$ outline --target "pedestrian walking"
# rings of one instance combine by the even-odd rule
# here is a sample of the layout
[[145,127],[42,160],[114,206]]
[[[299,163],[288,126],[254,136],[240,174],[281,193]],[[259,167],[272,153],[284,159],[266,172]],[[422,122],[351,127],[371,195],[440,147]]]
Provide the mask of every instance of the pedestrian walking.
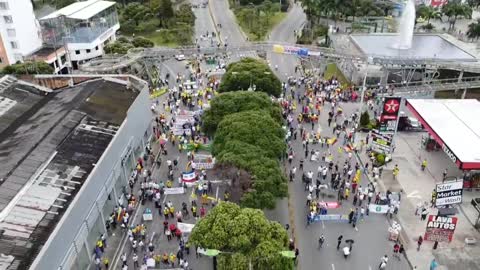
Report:
[[431,261],[430,266],[430,270],[436,270],[438,266],[438,263],[437,263],[435,258]]
[[340,248],[341,243],[343,238],[343,235],[340,235],[337,239],[337,250],[341,249]]
[[393,247],[393,257],[398,258],[396,259],[400,260],[399,253],[400,246],[398,242],[396,242]]
[[389,256],[385,255],[381,258],[381,261],[379,265],[378,269],[385,269],[387,265],[388,261],[388,257]]
[[423,242],[423,237],[420,235],[417,241],[417,251],[420,251],[420,248]]

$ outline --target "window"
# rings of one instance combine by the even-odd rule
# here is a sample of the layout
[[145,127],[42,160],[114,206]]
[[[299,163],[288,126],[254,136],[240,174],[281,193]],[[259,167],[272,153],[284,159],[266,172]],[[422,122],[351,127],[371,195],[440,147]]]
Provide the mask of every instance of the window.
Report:
[[90,53],[92,51],[90,49],[86,49],[86,53]]
[[9,24],[13,23],[13,21],[12,16],[8,15],[7,16],[3,16],[5,23]]
[[98,50],[100,48],[97,46],[96,45],[95,50]]
[[7,33],[9,37],[16,37],[16,30],[14,29],[7,29]]
[[76,50],[75,53],[77,55],[79,55],[80,54],[80,50]]
[[12,48],[14,49],[18,49],[18,45],[16,41],[11,41],[10,43]]
[[8,4],[7,2],[0,2],[0,10],[8,10],[9,9]]
[[3,60],[0,56],[0,63],[3,63]]

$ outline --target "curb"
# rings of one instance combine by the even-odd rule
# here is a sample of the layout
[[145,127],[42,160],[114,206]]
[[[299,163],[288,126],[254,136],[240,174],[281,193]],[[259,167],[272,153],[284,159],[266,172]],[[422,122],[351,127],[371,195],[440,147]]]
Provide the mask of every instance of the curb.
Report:
[[211,5],[211,1],[213,0],[208,0],[208,8],[211,19],[212,19],[216,34],[217,34],[217,40],[222,44],[224,43],[220,32],[218,28],[216,19],[212,11]]
[[[359,155],[356,151],[355,156],[355,157],[358,163],[359,163],[364,175],[366,176],[369,182],[369,183],[373,183],[372,179],[368,173],[365,169],[364,164]],[[401,230],[400,235],[399,233],[399,238],[402,243],[408,243],[410,242],[409,238],[406,234],[405,230]],[[413,269],[413,265],[406,253],[408,252],[404,251],[403,254],[407,262],[410,267],[410,269]],[[386,189],[385,185],[384,185],[383,181],[377,181],[380,190],[384,192]],[[392,220],[395,220],[401,225],[400,219],[396,217],[391,219],[387,218],[387,220],[390,225],[392,224]]]

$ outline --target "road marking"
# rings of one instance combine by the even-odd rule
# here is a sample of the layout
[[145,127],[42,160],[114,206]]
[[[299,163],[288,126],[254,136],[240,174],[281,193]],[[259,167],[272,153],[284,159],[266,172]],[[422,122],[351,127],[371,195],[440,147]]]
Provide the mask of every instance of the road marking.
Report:
[[325,229],[324,221],[322,219],[322,228]]
[[165,196],[163,200],[163,203],[161,204],[165,204],[168,194],[165,194]]
[[332,266],[332,270],[335,270],[335,267],[333,263],[330,265]]
[[421,199],[422,197],[420,195],[416,195],[418,194],[418,190],[414,190],[414,191],[407,195],[407,198],[417,198]]
[[219,191],[219,187],[217,185],[216,192],[216,197],[215,197],[218,202]]
[[369,266],[369,270],[372,270],[372,268],[373,267]]

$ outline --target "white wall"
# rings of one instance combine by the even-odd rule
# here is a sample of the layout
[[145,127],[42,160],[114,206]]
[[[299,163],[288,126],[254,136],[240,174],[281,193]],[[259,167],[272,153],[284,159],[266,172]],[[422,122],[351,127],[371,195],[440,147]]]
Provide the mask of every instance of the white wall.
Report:
[[[35,17],[32,4],[31,4],[30,0],[0,0],[2,2],[8,2],[8,10],[0,10],[0,29],[8,57],[10,63],[15,63],[18,59],[15,58],[16,53],[25,56],[40,48],[42,44],[40,28],[39,24]],[[6,24],[4,17],[8,15],[12,16],[13,23]],[[15,37],[9,36],[7,29],[15,29]],[[11,41],[15,41],[18,45],[18,49],[13,49],[11,45]]]
[[[111,28],[106,31],[101,36],[90,43],[68,43],[67,45],[69,53],[70,59],[73,61],[77,61],[88,60],[100,56],[104,54],[103,47],[104,47],[103,43],[110,38],[114,40],[116,39],[115,33],[120,27],[118,23]],[[90,53],[85,52],[89,48]],[[80,54],[77,54],[76,51],[80,51]],[[96,46],[98,46],[98,50],[95,49]]]

